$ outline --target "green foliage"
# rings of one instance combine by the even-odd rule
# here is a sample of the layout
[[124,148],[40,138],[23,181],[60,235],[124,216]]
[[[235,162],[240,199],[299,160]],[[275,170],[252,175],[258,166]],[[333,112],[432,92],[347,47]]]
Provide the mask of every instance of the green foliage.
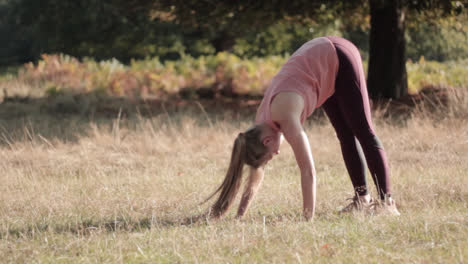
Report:
[[75,1],[45,0],[40,2],[33,0],[12,0],[5,3],[0,3],[0,39],[6,48],[0,50],[0,65],[6,65],[17,62],[22,63],[39,59],[41,54],[62,53],[69,54],[77,58],[92,57],[98,60],[109,59],[114,57],[127,63],[133,58],[143,59],[148,56],[158,56],[165,59],[179,59],[184,53],[197,54],[204,54],[211,51],[209,47],[205,47],[206,40],[189,35],[181,26],[157,18],[153,19],[143,12],[124,13],[118,0],[108,1],[97,1],[93,0]]
[[413,60],[417,60],[422,56],[429,60],[435,60],[439,61],[450,60],[454,60],[468,58],[468,14],[462,14],[456,17],[449,17],[445,18],[431,17],[423,14],[412,18],[408,23],[406,34],[407,43],[406,47],[407,53],[407,57]]
[[303,21],[281,21],[268,27],[264,30],[251,32],[245,35],[241,38],[238,38],[233,48],[233,52],[239,56],[248,57],[290,54],[293,52],[306,42],[316,37],[328,35],[341,35],[340,28],[341,23],[340,20],[328,21],[320,24],[311,20],[307,20]]
[[279,56],[273,56],[266,58],[243,59],[230,53],[218,53],[217,55],[194,57],[186,56],[180,60],[162,62],[157,58],[142,60],[133,60],[130,65],[125,65],[114,59],[100,62],[87,58],[81,61],[75,58],[64,55],[43,55],[41,60],[36,64],[29,63],[19,70],[17,79],[31,86],[35,89],[43,89],[50,95],[58,94],[62,89],[76,93],[85,93],[97,90],[105,91],[108,95],[123,96],[156,96],[167,93],[176,93],[183,89],[192,89],[207,88],[215,90],[221,85],[235,94],[261,94],[273,76],[284,62],[286,58]]
[[422,88],[429,85],[442,86],[447,86],[459,88],[467,88],[468,80],[467,70],[468,66],[468,59],[456,61],[451,61],[443,63],[432,61],[427,61],[423,57],[417,62],[407,62],[408,80],[408,88],[410,93],[416,93]]
[[[45,0],[40,2],[33,0],[9,0],[0,2],[0,41],[2,45],[0,52],[0,65],[9,65],[39,60],[42,53],[50,54],[61,53],[68,54],[77,58],[91,57],[97,60],[107,60],[115,58],[127,64],[133,59],[143,59],[149,57],[158,57],[162,60],[178,60],[187,55],[195,57],[212,55],[221,50],[228,50],[243,58],[286,54],[291,53],[306,41],[314,37],[325,35],[335,35],[347,37],[361,49],[363,58],[367,58],[369,32],[370,27],[367,1],[304,1],[265,3],[237,2],[233,7],[228,1],[208,9],[205,2],[193,1],[125,1],[119,0],[103,1],[87,0],[81,1]],[[468,36],[467,16],[464,12],[457,16],[443,16],[441,11],[431,14],[410,12],[407,17],[407,53],[410,59],[417,60],[423,55],[426,59],[443,61],[468,56],[468,48],[466,44]],[[426,5],[419,1],[411,1],[407,3],[412,10],[447,7],[442,0]],[[175,3],[180,3],[183,8],[171,11]],[[278,3],[282,8],[275,8]]]
[[[186,90],[196,91],[200,89],[207,89],[213,92],[227,92],[231,94],[238,94],[261,95],[287,58],[283,56],[272,56],[248,59],[242,58],[231,53],[218,53],[217,55],[201,56],[197,58],[186,56],[176,61],[161,61],[158,57],[141,60],[132,60],[130,65],[125,65],[115,59],[99,62],[89,58],[81,60],[65,55],[43,55],[41,60],[36,64],[30,63],[19,69],[18,76],[9,74],[7,78],[0,78],[0,87],[8,92],[10,82],[22,83],[34,90],[41,90],[48,96],[61,96],[63,92],[75,94],[83,94],[92,92],[116,96],[139,97],[157,97]],[[432,61],[427,61],[422,57],[418,62],[407,62],[409,90],[412,94],[429,85],[438,85],[456,87],[466,87],[468,80],[466,73],[468,66],[468,60],[451,61],[443,63]],[[364,61],[364,68],[368,63]]]

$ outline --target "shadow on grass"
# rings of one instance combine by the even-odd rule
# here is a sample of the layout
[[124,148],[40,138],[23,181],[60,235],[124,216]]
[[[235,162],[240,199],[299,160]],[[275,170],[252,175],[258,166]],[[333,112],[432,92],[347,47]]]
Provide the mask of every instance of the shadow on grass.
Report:
[[[273,215],[265,215],[261,214],[248,216],[242,219],[238,219],[233,217],[226,217],[219,219],[207,217],[207,213],[191,216],[185,218],[177,219],[166,217],[147,217],[139,219],[130,219],[120,218],[109,220],[104,219],[96,220],[85,220],[75,223],[70,222],[62,224],[42,223],[33,224],[20,228],[10,228],[5,231],[0,232],[0,239],[16,238],[31,238],[42,233],[69,234],[80,236],[87,236],[98,233],[129,232],[144,232],[150,230],[158,230],[186,226],[184,227],[194,228],[206,226],[217,223],[227,223],[232,224],[244,222],[262,224],[266,226],[275,226],[280,223],[285,222],[307,222],[299,212],[286,212]],[[335,220],[343,216],[337,214],[326,214],[327,216],[317,214],[315,218],[332,218]]]
[[109,233],[118,232],[142,232],[153,229],[156,230],[174,227],[187,226],[202,226],[207,225],[211,222],[201,215],[200,216],[188,217],[184,219],[157,218],[151,217],[133,220],[120,218],[106,221],[107,220],[87,220],[77,223],[54,224],[46,223],[40,223],[21,228],[11,228],[6,231],[0,232],[0,239],[6,239],[10,237],[15,238],[30,238],[45,232],[51,232],[57,234],[65,234],[67,233],[75,235],[84,236],[92,235],[94,233],[100,233],[105,232]]
[[[47,141],[56,140],[64,142],[76,142],[80,137],[88,135],[92,125],[112,125],[116,119],[131,120],[140,120],[144,118],[157,118],[162,117],[169,122],[177,123],[181,116],[188,116],[202,120],[225,120],[230,121],[249,120],[253,121],[256,110],[261,101],[261,97],[244,96],[230,97],[223,96],[201,97],[191,97],[182,93],[160,98],[147,99],[124,97],[113,97],[93,92],[82,94],[75,94],[62,92],[39,98],[13,96],[3,98],[3,102],[0,102],[0,145],[10,145],[16,142],[24,142],[31,141],[36,134]],[[447,89],[430,87],[419,94],[405,97],[398,100],[385,100],[375,101],[373,105],[375,117],[401,122],[411,117],[414,112],[430,116],[439,113],[450,105]],[[320,108],[305,122],[322,122],[326,120],[324,112]]]
[[129,98],[104,96],[95,93],[81,94],[76,95],[64,93],[41,98],[19,97],[6,97],[0,104],[0,145],[8,145],[17,142],[31,141],[35,135],[49,141],[58,140],[64,142],[76,142],[79,138],[88,134],[92,125],[107,125],[111,126],[116,119],[128,121],[119,125],[126,125],[131,129],[138,120],[149,118],[162,118],[177,123],[181,116],[189,116],[205,122],[209,120],[236,120],[252,118],[260,101],[256,99],[246,98],[225,98],[189,100],[174,96],[165,100],[153,99]]

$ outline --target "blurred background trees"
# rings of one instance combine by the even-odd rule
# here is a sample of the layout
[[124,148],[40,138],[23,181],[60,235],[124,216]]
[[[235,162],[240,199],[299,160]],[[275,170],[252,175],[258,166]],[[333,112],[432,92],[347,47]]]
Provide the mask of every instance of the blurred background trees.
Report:
[[94,0],[0,0],[0,66],[19,64],[36,60],[44,53],[64,53],[78,58],[91,57],[98,60],[116,58],[124,63],[148,57],[157,57],[163,60],[176,60],[187,55],[195,57],[215,54],[221,51],[227,51],[244,58],[290,54],[307,40],[324,35],[338,35],[349,39],[359,47],[364,58],[369,60],[368,82],[371,95],[375,97],[398,98],[407,92],[405,63],[407,59],[418,60],[422,56],[429,60],[445,61],[468,57],[468,21],[465,7],[461,1],[437,0],[398,0],[308,1],[304,0],[290,1],[254,1],[138,0],[110,0],[106,1]]

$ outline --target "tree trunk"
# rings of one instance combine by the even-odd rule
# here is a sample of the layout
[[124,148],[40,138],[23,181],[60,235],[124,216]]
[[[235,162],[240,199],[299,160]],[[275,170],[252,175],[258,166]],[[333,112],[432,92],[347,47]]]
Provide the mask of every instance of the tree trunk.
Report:
[[217,36],[213,39],[212,38],[211,43],[215,49],[216,53],[224,51],[231,51],[235,43],[235,40],[233,36],[228,32],[224,30],[219,32],[218,32]]
[[405,44],[405,26],[404,28],[405,14],[402,5],[402,0],[370,0],[371,27],[370,38],[369,64],[368,67],[368,81],[369,93],[372,98],[387,98],[398,99],[408,93],[407,82]]

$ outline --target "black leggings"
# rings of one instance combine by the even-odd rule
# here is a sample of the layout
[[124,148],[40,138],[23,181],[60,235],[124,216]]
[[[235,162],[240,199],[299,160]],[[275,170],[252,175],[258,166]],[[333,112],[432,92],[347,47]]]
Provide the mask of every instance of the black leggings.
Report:
[[369,194],[365,176],[366,172],[365,160],[367,161],[368,167],[378,191],[380,198],[384,200],[385,194],[390,195],[390,184],[388,163],[386,154],[380,141],[376,135],[372,124],[370,108],[365,78],[362,65],[362,61],[358,50],[351,42],[339,37],[328,37],[334,45],[337,51],[339,62],[339,70],[336,78],[335,93],[322,105],[335,130],[341,145],[342,154],[355,191],[359,195]]

